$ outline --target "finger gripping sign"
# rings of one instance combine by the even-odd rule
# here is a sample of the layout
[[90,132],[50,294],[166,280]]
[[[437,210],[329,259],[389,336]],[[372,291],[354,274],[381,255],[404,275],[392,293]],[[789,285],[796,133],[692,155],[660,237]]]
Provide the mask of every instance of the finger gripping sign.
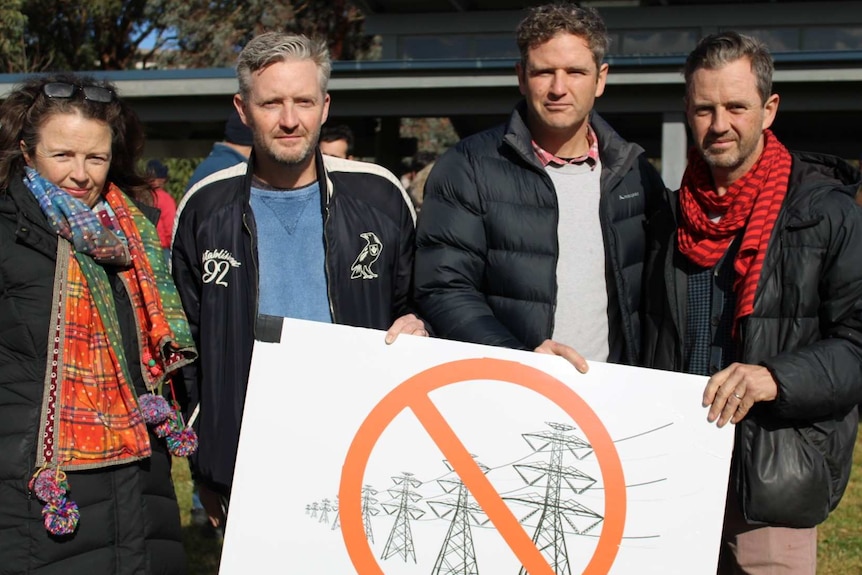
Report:
[[339,493],[343,539],[353,565],[359,575],[384,575],[366,538],[362,520],[361,493],[367,464],[377,442],[390,423],[405,409],[410,409],[449,462],[525,569],[530,575],[554,575],[554,571],[474,459],[429,397],[432,391],[449,385],[478,380],[493,380],[520,386],[543,396],[557,405],[581,428],[595,452],[605,487],[604,521],[599,541],[583,575],[606,575],[613,564],[622,540],[626,513],[626,489],[622,465],[613,441],[598,416],[576,392],[555,378],[537,369],[512,361],[484,358],[455,361],[432,367],[403,382],[385,396],[372,410],[361,425],[350,446],[343,466]]

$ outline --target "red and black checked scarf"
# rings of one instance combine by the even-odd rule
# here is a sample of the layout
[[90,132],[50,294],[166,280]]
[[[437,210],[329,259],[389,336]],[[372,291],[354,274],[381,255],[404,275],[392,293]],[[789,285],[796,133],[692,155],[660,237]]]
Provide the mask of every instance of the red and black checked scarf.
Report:
[[[748,173],[731,184],[724,196],[717,195],[709,167],[695,147],[688,154],[688,163],[679,194],[682,224],[678,228],[677,238],[680,251],[694,263],[710,269],[718,262],[740,230],[745,228],[734,266],[736,273],[734,288],[737,295],[734,326],[734,333],[739,319],[752,313],[755,294],[769,240],[787,190],[792,162],[790,153],[769,130],[764,131],[765,144],[761,157]],[[719,222],[711,221],[710,215],[721,215]]]

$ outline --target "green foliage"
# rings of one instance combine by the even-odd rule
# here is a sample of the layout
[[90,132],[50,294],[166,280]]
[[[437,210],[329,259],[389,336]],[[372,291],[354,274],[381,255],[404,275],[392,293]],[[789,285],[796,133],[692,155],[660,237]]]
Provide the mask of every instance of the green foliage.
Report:
[[[349,0],[210,0],[0,0],[0,72],[37,72],[51,70],[120,70],[153,65],[195,68],[201,67],[232,66],[240,49],[257,33],[272,30],[287,30],[319,35],[328,38],[333,59],[361,59],[371,45],[371,38],[362,34],[363,13]],[[146,39],[147,49],[141,48]]]
[[151,0],[29,0],[23,4],[21,11],[27,22],[24,32],[25,44],[33,59],[30,64],[30,70],[116,70],[133,68],[137,60],[138,48],[155,26]]
[[165,66],[183,65],[189,67],[221,67],[233,65],[240,50],[252,37],[263,32],[277,30],[298,32],[327,38],[333,59],[361,59],[371,44],[371,38],[362,34],[363,14],[348,0],[297,0],[291,1],[249,0],[241,4],[226,0],[154,0],[159,5],[160,25],[166,30],[173,31],[173,35],[167,38],[166,48],[159,56],[160,63]]
[[854,465],[848,487],[839,506],[831,515],[827,521],[818,528],[818,575],[841,575],[862,573],[862,521],[862,435],[858,435],[854,460]]
[[0,72],[8,73],[26,69],[26,50],[24,38],[24,30],[27,23],[27,18],[21,11],[23,4],[23,0],[0,0]]
[[169,177],[168,181],[166,185],[166,189],[178,203],[185,193],[186,185],[194,170],[204,158],[168,158],[163,161],[168,169]]

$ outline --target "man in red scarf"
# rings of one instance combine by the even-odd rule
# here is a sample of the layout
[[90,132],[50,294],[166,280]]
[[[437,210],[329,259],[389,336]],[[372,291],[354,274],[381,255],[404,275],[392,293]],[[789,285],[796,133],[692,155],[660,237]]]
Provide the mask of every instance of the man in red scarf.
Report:
[[789,152],[770,131],[780,100],[771,90],[773,62],[763,43],[730,31],[703,38],[685,62],[686,115],[694,142],[680,191],[669,198],[668,209],[651,219],[647,256],[643,353],[644,365],[710,376],[702,397],[708,422],[735,424],[735,443],[718,574],[809,575],[816,574],[816,527],[840,501],[849,476],[858,421],[856,406],[862,397],[862,214],[854,199],[861,174],[837,157]]

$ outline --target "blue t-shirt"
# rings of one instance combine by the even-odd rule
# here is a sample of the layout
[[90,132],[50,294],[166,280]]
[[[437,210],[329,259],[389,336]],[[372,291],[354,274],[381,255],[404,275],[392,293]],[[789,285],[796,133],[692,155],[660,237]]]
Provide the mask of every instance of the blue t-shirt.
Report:
[[320,186],[316,182],[306,187],[290,190],[271,190],[251,186],[251,205],[257,228],[257,243],[259,274],[259,313],[269,315],[332,323],[326,282],[323,231],[323,220],[320,208]]

